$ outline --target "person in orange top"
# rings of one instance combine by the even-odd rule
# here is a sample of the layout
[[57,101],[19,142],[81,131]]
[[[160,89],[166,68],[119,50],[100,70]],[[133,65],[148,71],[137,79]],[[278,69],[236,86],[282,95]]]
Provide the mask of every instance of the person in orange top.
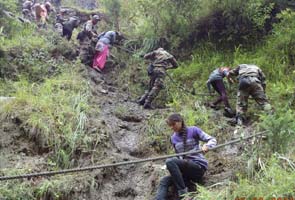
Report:
[[53,11],[52,5],[48,2],[44,3],[46,4],[38,4],[40,3],[35,4],[35,15],[38,27],[42,27],[45,28],[47,20],[48,20],[48,13],[52,11]]
[[34,7],[35,9],[35,15],[38,27],[44,27],[46,23],[48,12],[47,14],[47,10],[45,6],[45,5],[37,3],[37,5],[36,3]]

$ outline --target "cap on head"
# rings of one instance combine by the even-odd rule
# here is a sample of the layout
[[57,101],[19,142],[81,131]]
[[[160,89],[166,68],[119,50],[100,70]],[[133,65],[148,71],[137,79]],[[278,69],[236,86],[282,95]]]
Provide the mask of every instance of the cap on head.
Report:
[[91,18],[96,21],[100,21],[100,16],[99,15],[95,15]]

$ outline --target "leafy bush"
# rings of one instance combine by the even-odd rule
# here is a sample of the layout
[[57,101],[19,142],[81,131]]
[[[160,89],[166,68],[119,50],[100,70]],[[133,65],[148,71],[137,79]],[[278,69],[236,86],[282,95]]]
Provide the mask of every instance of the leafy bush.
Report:
[[295,177],[295,173],[294,168],[292,168],[292,161],[289,160],[291,163],[290,165],[286,164],[283,160],[281,160],[277,157],[272,159],[258,172],[253,180],[245,179],[247,178],[240,177],[238,183],[230,182],[225,182],[226,187],[218,190],[213,190],[213,186],[211,189],[207,189],[201,186],[199,188],[200,194],[196,195],[192,194],[191,196],[197,196],[197,199],[203,200],[208,199],[236,199],[240,198],[251,199],[255,198],[263,197],[263,199],[280,198],[278,197],[284,198],[291,197],[294,193],[294,186],[289,182],[293,182]]
[[264,129],[268,131],[267,135],[268,139],[268,146],[269,144],[268,150],[274,153],[276,152],[283,153],[287,153],[285,152],[289,149],[290,143],[291,145],[294,141],[293,136],[295,132],[295,126],[294,119],[295,115],[293,111],[287,108],[283,108],[277,107],[274,113],[275,114],[261,116],[262,121],[259,125]]

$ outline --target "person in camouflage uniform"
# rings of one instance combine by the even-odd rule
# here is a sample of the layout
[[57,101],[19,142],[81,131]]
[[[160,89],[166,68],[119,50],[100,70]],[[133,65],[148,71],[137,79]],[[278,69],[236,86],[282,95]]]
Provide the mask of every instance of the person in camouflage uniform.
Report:
[[236,113],[235,123],[239,125],[242,125],[245,119],[245,114],[247,110],[248,104],[248,99],[251,94],[253,98],[264,110],[269,111],[271,110],[271,106],[268,102],[265,92],[266,85],[265,82],[265,76],[261,69],[257,66],[255,65],[245,64],[241,64],[236,67],[236,68],[229,71],[229,75],[230,77],[234,76],[238,76],[239,83],[238,88],[237,98]]
[[177,68],[179,66],[178,65],[175,58],[169,53],[162,48],[158,48],[157,50],[150,52],[143,56],[145,57],[143,58],[152,60],[152,65],[151,63],[148,69],[148,74],[150,78],[149,87],[149,88],[141,97],[138,102],[141,105],[143,105],[144,109],[151,109],[151,102],[153,101],[160,91],[160,90],[164,88],[164,81],[166,74],[166,70],[169,69]]
[[78,34],[77,39],[79,40],[80,46],[80,51],[79,56],[81,60],[81,62],[87,65],[91,66],[92,64],[92,60],[95,53],[95,46],[97,42],[97,37],[96,39],[97,34],[96,31],[96,27],[95,25],[100,21],[100,17],[98,15],[94,15],[91,20],[88,20],[83,26],[83,30]]
[[22,5],[22,10],[23,18],[29,20],[29,21],[33,21],[34,17],[32,12],[33,2],[31,1],[26,0]]

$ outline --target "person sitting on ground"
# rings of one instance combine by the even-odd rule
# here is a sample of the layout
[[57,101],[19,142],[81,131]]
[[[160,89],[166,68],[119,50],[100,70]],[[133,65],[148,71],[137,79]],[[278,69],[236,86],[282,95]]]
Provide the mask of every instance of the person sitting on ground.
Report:
[[164,88],[164,81],[166,74],[166,70],[171,69],[177,68],[179,66],[178,65],[175,58],[169,53],[162,48],[158,48],[157,50],[151,52],[144,55],[145,60],[146,59],[150,59],[153,63],[149,65],[148,70],[148,74],[150,78],[149,87],[149,89],[145,91],[145,92],[140,98],[137,102],[141,105],[143,105],[144,109],[150,109],[152,108],[151,104],[160,91],[160,90]]
[[[163,200],[167,199],[168,186],[174,185],[177,190],[179,197],[181,197],[188,192],[188,183],[193,182],[200,182],[202,178],[208,167],[208,163],[202,153],[194,153],[183,156],[178,157],[170,158],[166,160],[166,166],[170,174],[169,176],[165,176],[160,180],[160,184],[156,196],[155,200]],[[204,154],[211,148],[215,146],[217,142],[215,138],[209,135],[199,128],[195,126],[186,127],[183,117],[180,114],[176,113],[169,116],[167,120],[168,125],[174,132],[171,138],[171,142],[174,148],[176,153],[181,153],[185,152],[202,150]],[[206,142],[201,148],[199,144],[200,141]]]
[[209,103],[210,107],[212,108],[216,108],[219,103],[223,102],[225,107],[224,109],[226,113],[232,117],[233,117],[234,113],[231,108],[229,103],[227,95],[225,86],[223,80],[224,77],[227,77],[228,81],[231,83],[234,81],[228,76],[229,74],[230,68],[228,67],[221,67],[216,69],[211,73],[207,82],[207,84],[210,94],[211,92],[211,85],[212,85],[215,91],[220,95],[213,103]]
[[265,93],[266,85],[265,80],[265,76],[261,69],[257,66],[252,64],[240,64],[235,68],[229,71],[229,75],[230,77],[234,76],[238,76],[239,83],[238,88],[236,110],[236,116],[233,122],[234,124],[241,125],[245,122],[245,114],[247,110],[248,104],[248,99],[250,94],[256,102],[265,110],[270,112],[272,110],[271,106],[268,101]]
[[122,38],[122,34],[116,31],[109,31],[101,33],[98,37],[98,41],[95,48],[96,52],[96,53],[93,60],[93,64],[92,66],[96,71],[101,72],[101,70],[103,70],[107,59],[109,55],[109,49],[117,42]]

